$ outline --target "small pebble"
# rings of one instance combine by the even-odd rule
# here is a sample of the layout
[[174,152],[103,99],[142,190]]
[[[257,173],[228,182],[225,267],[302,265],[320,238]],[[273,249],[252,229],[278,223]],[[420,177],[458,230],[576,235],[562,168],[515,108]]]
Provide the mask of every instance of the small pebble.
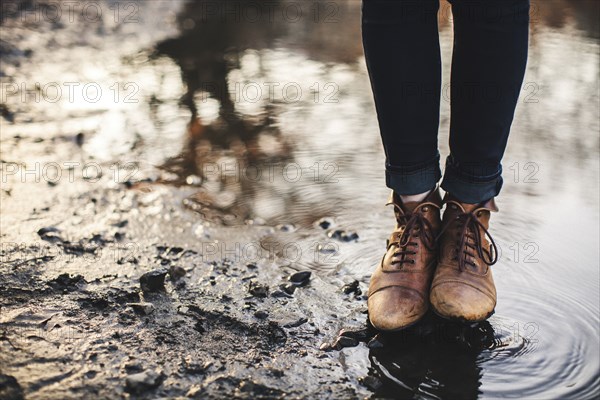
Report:
[[166,275],[168,271],[163,268],[151,271],[144,274],[140,277],[140,285],[143,292],[154,292],[164,290],[164,280]]
[[382,386],[382,382],[377,378],[373,376],[368,376],[360,378],[359,379],[359,383],[364,386],[373,391],[377,391]]
[[52,242],[59,242],[62,240],[59,235],[60,231],[58,228],[50,226],[51,227],[45,227],[38,230],[37,233],[40,237],[41,239]]
[[353,293],[357,295],[363,294],[359,286],[359,282],[355,279],[354,281],[350,283],[343,286],[342,290],[344,294],[349,294]]
[[126,391],[130,393],[138,394],[143,392],[152,388],[158,387],[162,381],[162,374],[158,374],[157,372],[149,370],[134,374],[128,375],[126,379]]
[[284,328],[293,328],[298,327],[302,325],[307,322],[308,322],[308,319],[303,317],[295,321],[289,322],[283,325]]
[[281,290],[289,295],[292,295],[296,289],[297,287],[297,286],[293,284],[290,284],[286,285],[281,285],[279,286]]
[[367,345],[370,349],[377,349],[385,347],[382,339],[380,335],[378,334],[369,341]]
[[75,143],[79,146],[81,147],[83,145],[85,137],[83,132],[79,132],[75,137]]
[[339,230],[333,230],[328,232],[328,236],[333,239],[336,239],[345,242],[356,241],[359,237],[357,233],[355,232],[350,232],[337,229]]
[[302,272],[297,272],[290,276],[289,279],[290,282],[297,286],[305,286],[309,283],[311,275],[311,271],[300,271]]
[[186,275],[186,270],[182,267],[174,265],[173,265],[171,266],[170,266],[168,271],[169,275],[172,280],[177,280],[182,277]]
[[279,230],[283,232],[291,232],[295,231],[295,229],[294,225],[290,224],[282,224],[275,227]]
[[339,334],[339,336],[343,336],[352,338],[359,341],[366,341],[369,337],[369,330],[367,329],[354,330],[346,329],[342,329]]
[[287,293],[282,290],[276,290],[272,292],[271,296],[277,298],[293,298],[293,296]]
[[354,347],[358,345],[359,343],[357,340],[349,337],[343,336],[339,336],[332,345],[332,347],[338,350],[340,350],[343,348],[350,347]]
[[249,287],[249,293],[256,297],[260,297],[263,298],[267,296],[268,294],[268,286],[260,284],[256,282],[250,282]]
[[332,221],[331,220],[326,218],[323,218],[318,221],[317,222],[317,226],[318,226],[323,229],[327,229],[332,225]]
[[329,343],[325,342],[326,343],[322,343],[319,348],[322,351],[330,351],[331,349],[331,347]]

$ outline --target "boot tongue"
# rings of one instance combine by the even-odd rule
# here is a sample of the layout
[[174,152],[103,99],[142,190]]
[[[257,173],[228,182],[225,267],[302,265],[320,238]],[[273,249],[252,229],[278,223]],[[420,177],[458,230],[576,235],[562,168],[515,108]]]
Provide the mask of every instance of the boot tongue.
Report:
[[445,198],[445,201],[452,201],[458,204],[463,208],[465,212],[472,212],[478,209],[482,208],[486,209],[490,211],[499,211],[495,203],[494,198],[488,200],[480,203],[464,203],[459,200],[455,197],[448,193]]
[[472,212],[477,209],[486,209],[486,210],[495,212],[499,210],[498,209],[493,198],[492,199],[479,203],[475,204],[465,203],[461,203],[461,204],[463,208],[466,212]]
[[402,210],[407,214],[413,213],[414,209],[422,203],[420,202],[404,202],[406,203],[402,203],[401,206]]
[[463,208],[465,211],[466,212],[471,212],[478,208],[483,204],[481,203],[474,204],[466,203],[460,203]]

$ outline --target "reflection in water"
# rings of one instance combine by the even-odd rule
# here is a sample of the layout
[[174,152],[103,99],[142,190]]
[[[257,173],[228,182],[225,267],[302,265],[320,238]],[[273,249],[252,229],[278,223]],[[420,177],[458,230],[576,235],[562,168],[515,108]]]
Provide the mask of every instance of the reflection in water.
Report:
[[[401,334],[380,336],[383,346],[369,349],[370,372],[381,384],[370,386],[376,397],[467,399],[480,397],[591,398],[598,393],[598,300],[597,211],[598,101],[598,19],[599,2],[579,0],[532,1],[532,46],[525,86],[505,164],[507,173],[501,217],[493,222],[504,251],[497,270],[499,305],[496,316],[486,323],[469,326],[450,324],[430,315],[417,326]],[[181,35],[157,44],[157,56],[166,55],[178,63],[186,89],[181,101],[191,114],[183,150],[160,167],[177,175],[172,183],[200,186],[197,192],[185,200],[185,205],[210,220],[227,225],[258,223],[296,225],[286,233],[303,248],[315,239],[314,224],[320,217],[332,217],[338,227],[360,228],[358,244],[339,244],[337,262],[333,265],[300,259],[295,268],[309,268],[329,273],[343,270],[364,282],[379,259],[390,225],[390,215],[372,209],[387,194],[382,179],[382,156],[360,43],[360,1],[336,2],[338,23],[319,23],[307,18],[293,24],[278,17],[265,24],[205,14],[205,1],[188,2],[178,17]],[[317,81],[339,84],[339,103],[314,102],[311,91],[299,101],[290,103],[280,96],[250,101],[239,93],[239,83],[296,82],[308,88]],[[285,165],[298,164],[304,171],[326,159],[341,172],[332,181],[294,180],[284,174]],[[449,4],[443,1],[440,16],[441,39],[445,62],[449,59],[452,40]],[[578,249],[579,264],[555,250],[564,247],[564,230],[586,233],[581,243],[570,243]],[[441,132],[447,132],[450,106],[443,103]],[[590,214],[589,222],[574,224],[572,215],[583,212]],[[278,13],[288,2],[262,1]],[[270,179],[259,178],[244,171],[271,171]],[[571,270],[569,279],[563,279],[565,264]],[[560,193],[561,199],[548,200],[552,193]],[[556,209],[555,202],[574,205]],[[574,60],[570,66],[564,66],[565,57]]]
[[[314,190],[307,185],[300,188],[305,193],[298,193],[298,182],[327,183],[339,167],[328,161],[297,159],[294,154],[298,152],[281,132],[282,116],[290,110],[285,107],[302,105],[309,110],[317,98],[333,99],[338,83],[307,81],[312,77],[288,76],[291,51],[297,46],[309,57],[330,63],[355,62],[362,53],[358,33],[353,25],[318,23],[320,18],[328,18],[328,13],[360,9],[356,3],[315,2],[301,7],[304,18],[297,24],[290,24],[289,9],[299,7],[297,2],[257,1],[251,7],[269,11],[269,22],[263,23],[239,16],[240,2],[223,2],[219,12],[207,12],[207,7],[215,4],[209,1],[188,2],[178,18],[182,33],[179,37],[158,43],[156,55],[168,55],[180,66],[186,90],[180,101],[192,112],[182,153],[170,159],[160,168],[177,175],[174,184],[203,182],[202,189],[187,200],[186,205],[206,217],[229,225],[264,219],[284,223],[291,222],[310,226],[314,221],[333,212],[333,202],[322,202],[322,198],[311,200]],[[305,41],[301,45],[290,43],[290,34]],[[322,64],[315,66],[317,72],[331,68]],[[319,94],[322,85],[332,90]],[[270,76],[283,73],[278,77],[266,77],[271,69]],[[352,33],[353,41],[348,40],[347,33]],[[284,213],[293,214],[282,220]]]
[[[273,47],[275,39],[284,33],[284,24],[267,24],[258,29],[256,22],[243,18],[222,18],[228,4],[234,12],[239,12],[240,3],[225,3],[212,13],[213,1],[187,2],[178,19],[183,35],[162,42],[157,45],[157,55],[168,55],[180,66],[186,89],[181,101],[191,112],[184,149],[181,154],[167,161],[162,168],[177,175],[180,183],[194,184],[194,177],[199,177],[205,188],[212,186],[212,193],[204,189],[187,199],[185,204],[190,208],[201,213],[206,219],[219,221],[226,224],[240,224],[251,218],[247,199],[256,198],[256,186],[247,177],[256,177],[263,172],[256,167],[258,162],[273,164],[291,159],[289,147],[273,122],[273,110],[271,104],[257,111],[252,118],[244,118],[236,108],[234,96],[228,80],[231,71],[240,69],[243,52],[251,47],[254,51]],[[269,10],[278,11],[279,3],[268,2]],[[204,121],[202,115],[209,108],[208,122]],[[267,6],[266,2],[255,2],[260,6]],[[244,202],[239,201],[240,194],[245,198]]]
[[387,398],[413,398],[417,396],[423,398],[456,399],[473,399],[478,397],[482,370],[477,361],[483,351],[492,351],[498,344],[494,337],[494,332],[489,322],[468,326],[446,322],[429,314],[418,328],[404,332],[383,337],[384,346],[370,350],[369,356],[375,373],[381,380],[382,386],[375,391],[375,395]]
[[[534,349],[537,342],[535,329],[522,336],[496,316],[481,323],[466,324],[444,320],[430,312],[417,324],[402,331],[393,333],[377,333],[367,320],[367,328],[360,330],[341,330],[337,343],[343,343],[339,338],[349,338],[365,343],[370,348],[368,356],[370,361],[369,377],[361,379],[363,384],[373,390],[375,398],[424,399],[476,399],[483,393],[480,389],[485,372],[489,364],[500,363],[509,359],[516,359]],[[346,346],[353,346],[357,343],[351,340],[346,342]],[[553,378],[559,379],[559,371],[553,371]],[[515,396],[522,396],[524,392],[514,391]]]

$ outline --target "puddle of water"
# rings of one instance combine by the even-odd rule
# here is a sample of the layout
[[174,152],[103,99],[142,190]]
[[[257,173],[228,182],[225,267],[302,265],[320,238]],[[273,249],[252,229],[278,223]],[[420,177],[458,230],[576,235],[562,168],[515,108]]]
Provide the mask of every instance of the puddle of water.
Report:
[[[136,102],[107,100],[99,103],[61,99],[58,103],[24,104],[10,96],[3,107],[16,123],[2,122],[3,140],[17,134],[30,138],[83,133],[90,137],[82,148],[100,162],[134,163],[141,178],[194,190],[182,203],[192,213],[223,226],[274,225],[273,237],[296,243],[306,256],[292,261],[297,269],[311,269],[323,276],[341,271],[364,283],[380,258],[393,221],[391,211],[383,208],[387,193],[383,177],[383,157],[360,39],[360,1],[315,2],[296,23],[280,16],[294,2],[268,3],[275,16],[268,24],[207,13],[206,2],[155,2],[139,3],[140,12],[149,22],[157,13],[172,23],[153,30],[142,24],[129,27],[129,35],[106,33],[99,42],[93,34],[81,45],[57,28],[56,48],[43,51],[43,32],[34,32],[27,43],[19,37],[22,28],[3,23],[10,40],[36,49],[34,66],[20,68],[9,59],[2,72],[7,77],[23,69],[22,79],[101,82],[107,94],[113,82],[134,83],[120,95],[133,95]],[[590,398],[599,393],[599,274],[598,247],[599,49],[598,1],[533,1],[530,60],[505,162],[505,187],[498,203],[502,211],[492,220],[492,231],[501,250],[501,259],[494,267],[500,302],[491,322],[472,328],[437,325],[423,336],[388,340],[386,349],[369,351],[369,373],[381,383],[374,390],[377,395],[428,398]],[[449,66],[452,40],[451,21],[441,16],[441,41],[445,67]],[[315,236],[338,229],[359,234],[357,240],[315,242]],[[441,153],[448,153],[449,101],[443,101],[440,133]],[[7,143],[2,156],[16,152],[18,145]],[[324,217],[333,223],[324,230],[316,225]],[[356,353],[346,361],[351,372]],[[446,67],[444,85],[450,77]]]

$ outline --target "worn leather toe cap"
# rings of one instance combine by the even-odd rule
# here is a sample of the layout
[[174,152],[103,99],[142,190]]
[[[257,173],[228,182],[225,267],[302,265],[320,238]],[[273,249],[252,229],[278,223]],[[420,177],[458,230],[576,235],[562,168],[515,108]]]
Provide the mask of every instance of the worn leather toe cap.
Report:
[[416,291],[412,289],[395,286],[382,289],[370,295],[368,301],[369,319],[372,325],[377,329],[383,331],[393,331],[402,329],[416,322],[426,313],[428,306],[427,301]]
[[459,282],[449,281],[451,282],[442,282],[432,287],[430,294],[430,300],[433,310],[442,317],[470,322],[476,322],[485,320],[493,313],[496,303],[494,298],[482,291],[472,286]]

